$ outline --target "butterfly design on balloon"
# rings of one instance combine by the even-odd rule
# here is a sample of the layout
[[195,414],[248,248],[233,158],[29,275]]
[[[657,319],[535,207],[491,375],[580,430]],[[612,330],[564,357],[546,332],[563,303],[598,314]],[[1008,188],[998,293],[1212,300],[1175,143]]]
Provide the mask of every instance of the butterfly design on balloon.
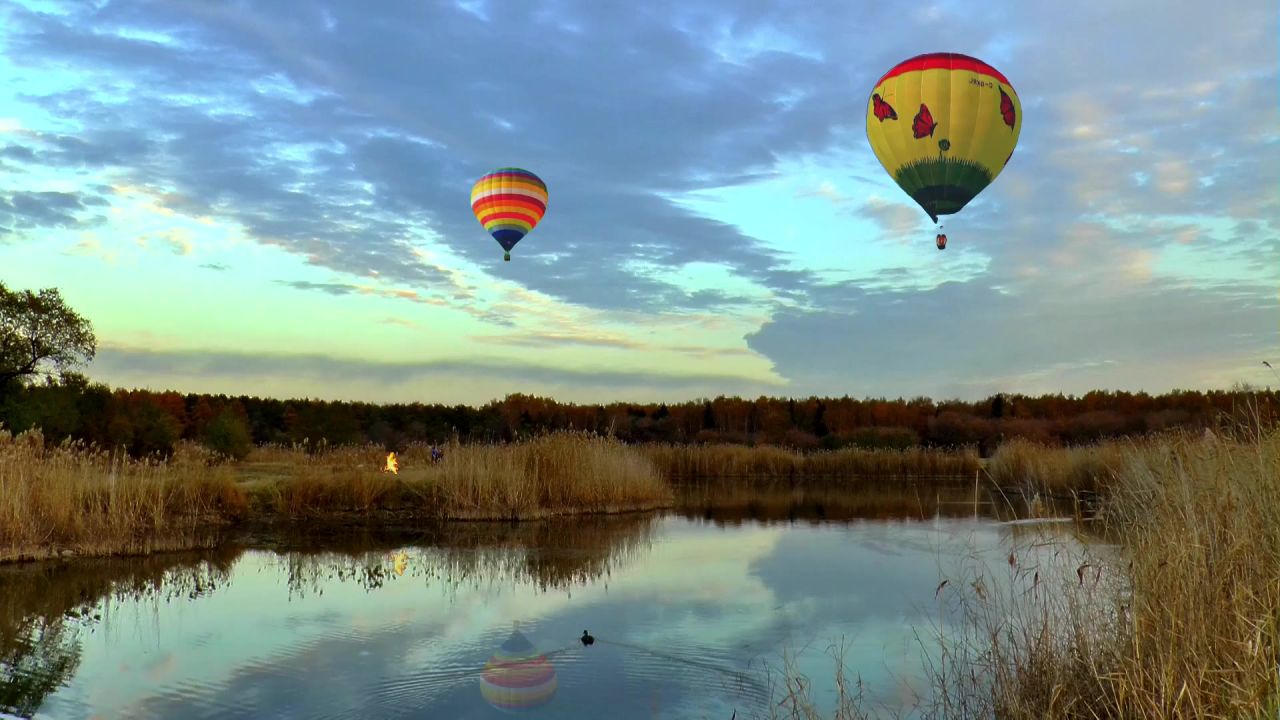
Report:
[[1001,98],[1000,103],[1000,112],[1004,122],[1012,131],[1015,127],[1016,113],[1012,100],[1002,87],[999,88]]
[[913,134],[916,139],[920,139],[932,136],[938,124],[933,118],[926,104],[921,103],[919,111],[914,117],[912,126]]
[[877,93],[872,95],[873,107],[874,115],[882,122],[886,119],[897,120],[898,116],[894,108]]

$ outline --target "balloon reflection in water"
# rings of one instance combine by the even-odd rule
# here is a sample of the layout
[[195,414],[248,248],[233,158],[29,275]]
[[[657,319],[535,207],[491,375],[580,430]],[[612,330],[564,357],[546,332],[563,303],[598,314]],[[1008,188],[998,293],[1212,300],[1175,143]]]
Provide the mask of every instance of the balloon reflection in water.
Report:
[[553,697],[557,688],[557,680],[554,667],[547,655],[540,653],[519,630],[513,628],[512,634],[489,659],[481,675],[480,686],[482,695],[489,704],[501,710],[512,711],[530,710],[547,704]]

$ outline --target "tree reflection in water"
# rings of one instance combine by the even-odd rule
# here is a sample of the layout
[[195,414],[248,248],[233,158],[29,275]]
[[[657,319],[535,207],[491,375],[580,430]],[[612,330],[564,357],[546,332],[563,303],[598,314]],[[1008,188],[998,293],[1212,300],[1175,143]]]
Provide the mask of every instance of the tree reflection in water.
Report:
[[79,668],[82,633],[94,631],[112,600],[193,598],[211,592],[225,583],[240,550],[231,548],[201,553],[179,553],[132,558],[115,558],[56,561],[0,567],[0,711],[24,718],[32,718],[48,697],[69,682]]
[[[657,518],[650,514],[521,523],[456,523],[415,530],[282,528],[209,551],[126,558],[85,559],[0,566],[0,712],[31,719],[49,697],[70,682],[80,667],[82,633],[95,631],[115,602],[190,600],[216,592],[228,583],[233,568],[247,549],[273,550],[286,568],[290,598],[318,592],[329,582],[356,582],[370,592],[392,579],[441,583],[452,590],[481,583],[532,580],[542,589],[571,587],[606,575],[620,563],[649,545]],[[393,573],[393,554],[409,546],[410,561],[403,578]]]

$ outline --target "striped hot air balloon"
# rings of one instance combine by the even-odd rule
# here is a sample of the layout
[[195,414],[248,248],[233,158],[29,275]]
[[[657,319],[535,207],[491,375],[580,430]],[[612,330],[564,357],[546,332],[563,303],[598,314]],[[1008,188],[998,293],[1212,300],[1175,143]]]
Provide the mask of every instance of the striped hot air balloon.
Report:
[[876,156],[898,185],[937,223],[939,216],[957,213],[996,178],[1010,160],[1022,127],[1022,108],[1017,94],[1004,74],[979,59],[956,53],[931,53],[913,57],[894,66],[875,84],[868,100],[866,127],[868,140]]
[[527,170],[511,167],[497,169],[481,178],[474,184],[471,194],[471,203],[474,214],[482,225],[504,249],[504,261],[510,261],[510,250],[539,223],[545,212],[548,199],[548,188],[538,176]]
[[538,651],[518,629],[514,629],[509,637],[490,658],[481,674],[480,685],[482,695],[489,704],[501,710],[510,711],[530,710],[548,704],[557,690],[557,680],[554,667],[549,659]]

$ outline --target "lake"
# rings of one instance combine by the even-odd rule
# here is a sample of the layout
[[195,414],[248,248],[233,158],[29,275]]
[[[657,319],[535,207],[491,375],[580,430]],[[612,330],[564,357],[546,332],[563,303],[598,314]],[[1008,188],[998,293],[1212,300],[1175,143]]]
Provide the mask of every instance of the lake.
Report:
[[[23,718],[501,718],[511,714],[552,718],[765,718],[784,696],[783,663],[809,678],[818,707],[829,707],[835,698],[835,650],[841,647],[850,688],[858,678],[871,710],[907,712],[930,694],[923,668],[939,623],[954,621],[937,586],[974,562],[997,568],[1017,546],[1026,549],[1030,532],[1071,539],[1072,523],[1033,525],[1002,522],[987,503],[948,502],[931,488],[931,498],[821,495],[814,498],[781,491],[714,502],[716,492],[683,493],[679,512],[519,524],[457,523],[418,529],[343,530],[271,529],[242,533],[210,551],[131,558],[61,561],[0,568],[0,710]],[[578,641],[585,628],[596,640],[588,647]]]

